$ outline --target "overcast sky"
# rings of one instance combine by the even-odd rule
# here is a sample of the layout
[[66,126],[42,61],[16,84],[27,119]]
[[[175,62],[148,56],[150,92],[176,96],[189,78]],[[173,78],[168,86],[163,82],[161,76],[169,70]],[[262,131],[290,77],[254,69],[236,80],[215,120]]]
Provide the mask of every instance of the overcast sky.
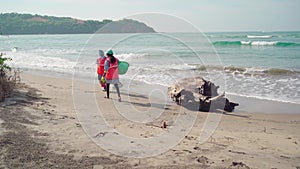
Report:
[[[137,14],[146,13],[156,13],[156,16],[152,18],[147,14],[145,22],[151,26],[157,31],[177,31],[174,27],[179,23],[183,24],[179,31],[191,31],[191,29],[183,26],[188,22],[192,24],[200,30],[206,31],[300,31],[300,0],[0,0],[1,3],[0,8],[1,13],[12,12],[38,14],[45,15],[64,16],[68,16],[81,19],[91,19],[96,20],[111,19],[116,20]],[[165,18],[166,20],[155,21],[158,17],[157,13],[172,15]],[[167,20],[176,20],[177,16],[179,21],[170,22],[170,24],[166,23]],[[143,17],[138,17],[134,17],[143,20]]]

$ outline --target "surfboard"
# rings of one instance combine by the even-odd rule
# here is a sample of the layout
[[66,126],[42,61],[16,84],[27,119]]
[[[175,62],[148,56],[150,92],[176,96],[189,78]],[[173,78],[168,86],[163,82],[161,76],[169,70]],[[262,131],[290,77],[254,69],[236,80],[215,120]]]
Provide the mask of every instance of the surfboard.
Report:
[[119,61],[118,66],[118,73],[121,75],[126,74],[126,72],[127,72],[129,67],[129,63],[128,63],[124,61]]

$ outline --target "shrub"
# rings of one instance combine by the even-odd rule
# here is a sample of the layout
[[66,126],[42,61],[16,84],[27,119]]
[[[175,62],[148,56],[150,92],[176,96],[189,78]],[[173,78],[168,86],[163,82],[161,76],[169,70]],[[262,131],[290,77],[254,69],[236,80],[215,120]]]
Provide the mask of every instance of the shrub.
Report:
[[11,96],[11,95],[17,84],[19,80],[19,75],[18,71],[14,70],[11,69],[6,63],[6,61],[11,60],[10,58],[5,58],[1,56],[3,56],[1,52],[0,57],[0,103],[2,100],[3,102],[5,98]]
[[4,62],[9,61],[12,59],[10,58],[3,57],[3,53],[0,53],[0,74],[1,76],[5,76],[6,71],[11,71],[11,67],[10,67]]

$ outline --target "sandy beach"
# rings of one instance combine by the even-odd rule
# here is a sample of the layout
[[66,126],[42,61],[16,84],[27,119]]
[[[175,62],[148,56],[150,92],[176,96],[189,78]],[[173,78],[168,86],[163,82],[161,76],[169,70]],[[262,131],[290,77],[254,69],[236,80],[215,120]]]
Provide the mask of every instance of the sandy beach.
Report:
[[[132,93],[128,95],[123,91],[122,96],[122,103],[116,103],[116,94],[112,93],[112,99],[105,99],[104,94],[97,85],[78,82],[76,88],[72,91],[72,80],[68,79],[40,76],[22,72],[21,76],[22,82],[13,97],[0,104],[0,144],[1,148],[0,159],[0,168],[256,168],[260,169],[264,168],[293,169],[300,168],[300,111],[300,105],[294,104],[290,106],[286,103],[275,104],[276,102],[266,101],[265,107],[260,105],[256,108],[251,99],[232,100],[242,103],[242,109],[231,113],[214,115],[220,119],[216,129],[206,142],[199,144],[199,135],[207,117],[213,113],[197,112],[191,112],[171,102],[166,105],[151,105],[147,96],[137,93]],[[83,126],[88,122],[92,124],[96,117],[83,120],[78,113],[79,107],[73,103],[74,91],[95,97],[95,103],[87,102],[83,98],[82,102],[88,107],[97,104],[106,120],[113,129],[124,135],[139,139],[146,139],[165,134],[177,127],[176,118],[183,111],[182,118],[189,117],[189,113],[195,115],[194,123],[192,127],[177,145],[171,147],[167,151],[152,157],[142,158],[126,157],[106,151],[101,146],[97,145],[87,130]],[[155,111],[162,111],[159,117],[152,117],[154,121],[142,123],[130,121],[118,112],[118,105],[125,107],[125,115],[130,116],[129,106],[133,106],[137,112],[147,112],[150,106]],[[95,129],[93,137],[109,138],[114,136]],[[276,106],[286,107],[275,112],[257,113],[257,111],[265,109],[270,110]],[[168,125],[166,129],[160,128],[162,121],[166,121]],[[164,139],[166,144],[173,140]],[[133,148],[136,141],[131,141]],[[258,99],[255,103],[261,103]],[[252,109],[247,108],[253,105]],[[149,149],[153,148],[149,144]]]

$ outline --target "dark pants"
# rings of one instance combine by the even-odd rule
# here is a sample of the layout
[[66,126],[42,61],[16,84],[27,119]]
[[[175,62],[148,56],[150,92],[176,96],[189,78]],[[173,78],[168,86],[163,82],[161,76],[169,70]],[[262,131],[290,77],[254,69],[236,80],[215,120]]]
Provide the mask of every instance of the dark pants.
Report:
[[[106,87],[107,98],[109,98],[109,97],[110,83],[108,83],[107,82]],[[115,87],[118,95],[119,98],[120,96],[120,92],[118,84],[114,84]]]

